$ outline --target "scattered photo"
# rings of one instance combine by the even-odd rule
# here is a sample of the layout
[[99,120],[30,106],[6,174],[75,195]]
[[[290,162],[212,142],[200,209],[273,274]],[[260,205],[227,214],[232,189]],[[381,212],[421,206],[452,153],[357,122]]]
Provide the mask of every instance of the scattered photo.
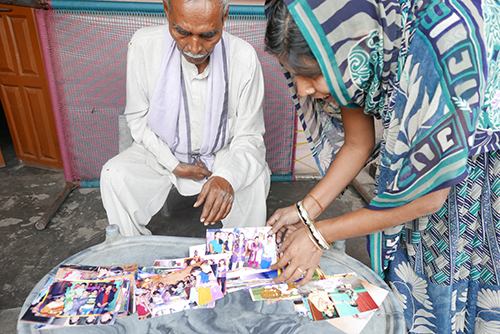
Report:
[[[130,265],[100,266],[91,266],[70,264],[60,265],[55,277],[57,279],[71,280],[94,279],[107,279],[109,276],[116,280],[123,280],[124,282],[121,291],[118,297],[118,301],[117,305],[119,305],[117,317],[122,317],[130,314],[134,312],[133,303],[130,302],[130,294],[133,293],[133,286],[128,282],[134,282],[138,268],[137,264]],[[76,279],[73,277],[84,277],[81,279]]]
[[42,316],[39,311],[48,292],[55,278],[49,278],[31,304],[21,319],[21,321],[31,322],[41,324],[45,324],[49,322],[51,318],[50,317]]
[[301,299],[301,296],[297,288],[295,283],[283,283],[277,284],[267,285],[260,287],[253,288],[249,290],[253,301],[268,301],[270,300],[274,302],[276,301]]
[[[253,301],[257,301],[264,300],[268,304],[272,304],[279,301],[286,300],[301,300],[301,296],[295,283],[290,283],[272,284],[267,280],[264,285],[259,287],[255,287],[249,290]],[[324,279],[327,278],[319,266],[315,271],[315,272],[311,279],[313,281]],[[275,272],[277,277],[278,273],[279,272]]]
[[138,266],[137,264],[129,265],[103,266],[94,266],[71,264],[65,264],[60,266],[55,276],[55,278],[67,280],[67,281],[74,280],[84,280],[124,275],[131,273],[136,273]]
[[204,244],[200,245],[190,246],[189,249],[189,257],[196,257],[201,255],[206,254],[206,245]]
[[113,325],[115,322],[117,317],[117,313],[107,312],[101,315],[95,315],[91,314],[87,316],[83,317],[76,317],[78,316],[70,317],[51,317],[49,321],[46,325],[35,325],[34,329],[53,329],[61,327],[82,326],[108,325]]
[[[358,314],[336,318],[327,321],[334,326],[341,330],[347,334],[360,334],[366,326],[375,313],[377,309],[365,312]],[[376,303],[378,307],[382,304],[389,291],[374,285],[362,280],[360,280],[363,285]]]
[[217,281],[217,278],[208,260],[200,260],[196,261],[188,261],[188,266],[176,270],[165,274],[158,274],[142,279],[136,280],[135,298],[137,311],[140,319],[145,319],[171,313],[178,312],[187,309],[212,306],[216,300],[223,297],[223,293]]
[[156,267],[152,266],[149,266],[145,267],[140,267],[138,268],[137,275],[136,279],[143,279],[151,277],[157,275],[166,275],[174,272],[186,267],[174,268]]
[[299,291],[302,297],[304,304],[308,311],[309,316],[313,321],[326,320],[346,316],[354,315],[379,308],[378,306],[367,291],[357,276],[353,274],[347,274],[342,276],[336,276],[330,277],[324,280],[312,281],[303,286],[299,287]]
[[[23,316],[21,320],[46,325],[58,326],[71,325],[75,325],[78,321],[73,319],[86,317],[90,315],[98,316],[109,312],[114,319],[118,315],[118,311],[122,305],[122,287],[124,284],[124,280],[100,280],[70,281],[53,279],[42,299],[36,298],[34,303]],[[72,321],[65,321],[72,317]],[[63,318],[59,320],[56,318]]]
[[227,277],[226,284],[226,289],[228,293],[243,290],[247,290],[253,288],[271,284],[272,280],[278,276],[281,271],[275,270],[263,270],[265,271],[242,272],[240,276],[235,276]]
[[275,235],[268,235],[271,227],[256,227],[252,228],[218,229],[208,229],[206,237],[207,241],[206,248],[206,254],[227,254],[231,255],[228,266],[228,277],[232,276],[232,273],[240,271],[257,271],[269,270],[270,266],[277,262],[277,247]]
[[226,288],[226,276],[228,269],[229,260],[230,255],[223,252],[222,254],[204,255],[187,258],[172,259],[162,260],[155,260],[155,264],[156,272],[165,268],[165,270],[172,270],[171,268],[177,269],[186,267],[195,263],[200,263],[204,261],[208,261],[215,275],[223,293],[225,294]]

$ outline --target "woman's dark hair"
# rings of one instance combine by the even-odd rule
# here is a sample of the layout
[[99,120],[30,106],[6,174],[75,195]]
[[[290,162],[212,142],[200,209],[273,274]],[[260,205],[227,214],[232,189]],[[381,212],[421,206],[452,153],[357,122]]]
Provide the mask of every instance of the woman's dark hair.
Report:
[[278,58],[284,65],[297,74],[310,77],[313,77],[322,72],[317,61],[308,44],[294,20],[283,0],[275,0],[268,9],[267,25],[265,35],[265,50]]

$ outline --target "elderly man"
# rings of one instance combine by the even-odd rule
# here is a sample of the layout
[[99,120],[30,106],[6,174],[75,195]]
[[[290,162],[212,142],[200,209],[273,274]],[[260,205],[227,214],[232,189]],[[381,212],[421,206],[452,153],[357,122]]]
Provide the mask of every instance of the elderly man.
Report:
[[194,207],[204,204],[200,220],[205,226],[221,220],[225,228],[264,226],[266,218],[266,199],[269,191],[270,171],[265,160],[263,105],[264,89],[262,71],[255,50],[246,42],[222,31],[228,12],[228,0],[163,0],[169,26],[146,27],[136,32],[129,43],[127,71],[127,100],[125,113],[134,141],[132,146],[106,163],[101,173],[101,194],[110,224],[118,224],[123,235],[128,236],[151,233],[145,226],[164,203],[173,184],[183,196],[199,195]]

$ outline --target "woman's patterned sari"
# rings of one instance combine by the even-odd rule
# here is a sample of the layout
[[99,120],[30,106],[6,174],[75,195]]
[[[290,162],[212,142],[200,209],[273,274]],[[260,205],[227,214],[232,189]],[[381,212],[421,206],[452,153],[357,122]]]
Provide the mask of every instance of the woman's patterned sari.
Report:
[[[365,107],[365,112],[382,120],[383,129],[376,183],[376,196],[367,208],[378,210],[399,207],[433,191],[451,186],[450,194],[443,208],[434,214],[370,236],[369,243],[373,269],[382,276],[386,275],[403,306],[410,331],[424,333],[500,331],[500,156],[497,151],[500,147],[500,6],[498,0],[471,1],[431,0],[418,1],[414,0],[285,0],[292,15],[316,57],[335,100],[343,107]],[[329,157],[333,158],[341,145],[342,134],[329,135],[327,130],[338,132],[341,128],[335,118],[330,118],[330,123],[322,121],[317,102],[310,99],[299,100],[294,96],[298,112],[317,161],[325,172]],[[293,89],[293,79],[289,75],[289,84]]]

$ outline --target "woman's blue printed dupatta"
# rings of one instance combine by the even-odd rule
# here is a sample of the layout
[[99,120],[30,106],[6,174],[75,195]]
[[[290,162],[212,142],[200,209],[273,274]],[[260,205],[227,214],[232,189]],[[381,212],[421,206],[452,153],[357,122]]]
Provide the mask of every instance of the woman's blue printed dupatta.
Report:
[[[365,113],[381,119],[383,126],[376,183],[376,196],[368,205],[369,209],[380,210],[402,206],[428,193],[457,184],[468,176],[467,160],[470,156],[500,149],[500,31],[494,28],[500,26],[500,6],[498,1],[402,0],[284,0],[317,59],[332,95],[340,106],[348,108],[365,107]],[[321,103],[310,98],[300,99],[295,94],[293,78],[285,72],[302,123],[322,175],[342,144],[342,127],[334,116],[327,123],[320,120]],[[402,225],[370,236],[369,243],[373,269],[382,276],[397,249]]]

